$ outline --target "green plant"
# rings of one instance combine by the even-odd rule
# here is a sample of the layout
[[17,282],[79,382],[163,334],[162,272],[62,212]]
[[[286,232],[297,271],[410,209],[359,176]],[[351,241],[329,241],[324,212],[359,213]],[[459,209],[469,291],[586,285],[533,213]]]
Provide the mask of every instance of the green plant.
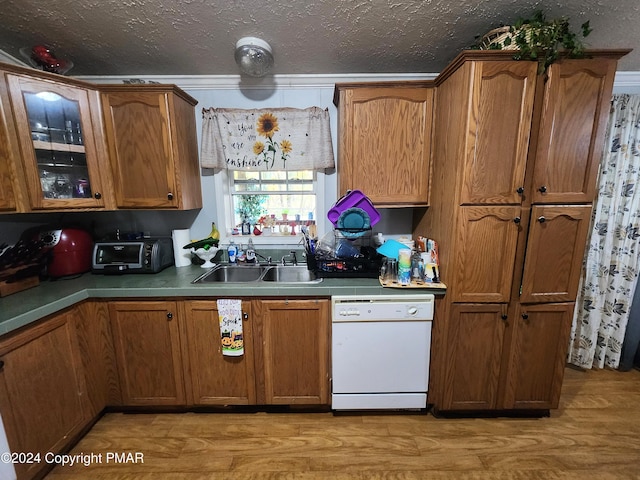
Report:
[[260,216],[267,212],[263,205],[267,199],[267,195],[248,194],[239,195],[239,202],[235,212],[239,214],[241,220],[247,219],[250,223],[254,224]]
[[[496,42],[489,45],[488,49],[513,49],[513,43],[518,50],[514,55],[514,59],[518,60],[522,59],[538,61],[541,73],[558,58],[561,51],[571,58],[579,58],[584,56],[585,48],[581,39],[570,28],[569,21],[566,17],[562,17],[548,21],[543,12],[539,9],[529,18],[519,18],[509,29],[510,35],[500,42]],[[581,38],[587,37],[592,30],[588,21],[581,25]]]

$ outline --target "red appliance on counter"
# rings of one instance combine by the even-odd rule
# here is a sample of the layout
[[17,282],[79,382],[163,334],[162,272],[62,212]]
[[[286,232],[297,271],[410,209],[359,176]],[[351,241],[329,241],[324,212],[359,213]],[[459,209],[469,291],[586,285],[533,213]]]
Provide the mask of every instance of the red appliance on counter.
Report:
[[77,228],[62,228],[53,230],[44,230],[39,232],[38,237],[44,244],[44,246],[51,249],[51,258],[47,268],[47,275],[54,278],[84,273],[90,271],[92,262],[93,239],[87,231]]

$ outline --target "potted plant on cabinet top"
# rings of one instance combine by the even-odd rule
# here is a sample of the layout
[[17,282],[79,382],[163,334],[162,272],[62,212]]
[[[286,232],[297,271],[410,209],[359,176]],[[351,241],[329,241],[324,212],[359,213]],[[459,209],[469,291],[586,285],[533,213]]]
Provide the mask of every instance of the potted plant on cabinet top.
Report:
[[[559,57],[563,51],[569,58],[579,58],[584,56],[585,47],[578,35],[571,31],[568,18],[562,17],[548,21],[543,12],[538,10],[529,18],[519,18],[514,25],[497,28],[484,35],[476,47],[480,49],[507,50],[514,50],[514,60],[535,60],[539,62],[539,71],[542,72]],[[587,37],[592,30],[588,21],[581,25],[581,38]]]

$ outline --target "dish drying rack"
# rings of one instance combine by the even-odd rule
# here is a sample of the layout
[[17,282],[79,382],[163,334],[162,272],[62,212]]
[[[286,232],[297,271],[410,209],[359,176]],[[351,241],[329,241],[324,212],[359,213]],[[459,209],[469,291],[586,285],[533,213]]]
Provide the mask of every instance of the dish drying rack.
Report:
[[[371,228],[364,230],[362,235],[356,238],[348,238],[343,235],[342,229],[336,228],[333,232],[336,248],[333,256],[321,251],[307,251],[306,259],[308,269],[315,272],[318,277],[323,278],[378,278],[383,256],[377,253],[373,242]],[[352,234],[354,229],[349,229]]]

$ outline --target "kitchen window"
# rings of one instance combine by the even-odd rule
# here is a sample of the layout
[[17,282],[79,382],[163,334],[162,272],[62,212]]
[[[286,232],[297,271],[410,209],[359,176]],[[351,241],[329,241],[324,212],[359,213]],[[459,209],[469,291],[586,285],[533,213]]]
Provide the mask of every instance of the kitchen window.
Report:
[[297,235],[301,226],[316,222],[317,216],[317,205],[322,204],[319,200],[320,184],[319,178],[324,176],[312,170],[288,171],[242,171],[227,171],[229,194],[232,201],[228,203],[227,218],[231,219],[229,229],[237,228],[242,235],[242,223],[245,218],[250,222],[252,233],[256,222],[263,232],[264,236],[290,237],[293,229]]

